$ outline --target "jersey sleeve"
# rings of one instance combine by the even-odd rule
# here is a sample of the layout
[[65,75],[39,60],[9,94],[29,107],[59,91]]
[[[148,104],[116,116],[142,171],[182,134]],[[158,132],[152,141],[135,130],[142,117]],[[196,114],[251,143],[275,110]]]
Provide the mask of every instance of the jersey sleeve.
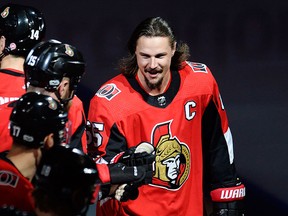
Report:
[[10,102],[8,103],[7,103],[0,105],[0,114],[1,118],[0,123],[0,144],[1,142],[0,148],[0,152],[8,150],[11,148],[13,140],[11,136],[10,135],[10,131],[9,127],[10,121],[10,117],[13,107],[14,102]]
[[75,95],[73,98],[72,103],[70,107],[68,112],[69,126],[69,130],[71,130],[71,132],[69,144],[72,148],[73,147],[77,148],[81,150],[85,153],[87,153],[87,139],[85,131],[86,123],[86,118],[84,110],[82,101]]
[[213,92],[203,115],[202,122],[202,136],[204,152],[203,156],[205,169],[209,171],[206,175],[206,179],[209,183],[212,189],[220,187],[224,185],[229,182],[237,182],[237,176],[234,162],[233,141],[231,131],[228,124],[228,120],[226,111],[224,107],[223,102],[219,90],[219,88],[214,78],[213,81]]
[[89,107],[87,124],[86,128],[88,140],[88,154],[93,158],[101,158],[97,162],[110,163],[111,159],[119,153],[127,149],[126,140],[125,138],[119,130],[116,120],[114,119],[115,113],[114,114],[110,112],[106,101],[102,101],[106,99],[103,99],[95,96],[91,99]]

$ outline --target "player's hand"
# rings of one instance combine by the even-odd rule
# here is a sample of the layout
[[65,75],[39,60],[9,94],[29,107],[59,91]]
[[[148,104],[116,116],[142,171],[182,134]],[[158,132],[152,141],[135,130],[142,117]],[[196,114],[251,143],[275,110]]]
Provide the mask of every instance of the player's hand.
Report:
[[[134,169],[135,171],[140,170],[141,173],[142,169],[146,170],[145,171],[145,178],[140,181],[134,181],[133,183],[136,187],[136,185],[140,186],[144,184],[148,184],[152,182],[153,173],[154,167],[155,156],[154,151],[154,146],[148,143],[144,142],[135,147],[130,148],[124,152],[116,159],[117,163],[125,164],[126,166],[130,167],[136,167],[136,170]],[[126,181],[122,183],[130,183]],[[130,168],[126,168],[127,170]]]
[[119,201],[124,202],[130,200],[135,200],[138,196],[139,194],[138,187],[132,184],[133,185],[127,184],[121,184],[117,189],[115,193],[115,199],[117,199]]

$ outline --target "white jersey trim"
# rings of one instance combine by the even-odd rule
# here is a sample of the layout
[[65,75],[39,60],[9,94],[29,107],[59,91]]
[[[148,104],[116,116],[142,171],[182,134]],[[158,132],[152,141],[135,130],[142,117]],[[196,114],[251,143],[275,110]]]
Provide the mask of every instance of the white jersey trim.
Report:
[[232,164],[234,160],[234,156],[233,141],[232,134],[230,129],[228,126],[228,129],[224,134],[225,139],[227,144],[229,157],[230,161],[230,164]]

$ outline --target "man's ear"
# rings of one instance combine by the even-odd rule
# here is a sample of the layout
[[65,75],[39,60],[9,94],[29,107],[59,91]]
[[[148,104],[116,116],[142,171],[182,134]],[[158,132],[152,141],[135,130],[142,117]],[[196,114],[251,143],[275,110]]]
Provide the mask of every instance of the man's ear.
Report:
[[58,90],[60,95],[62,99],[65,99],[70,95],[69,90],[69,85],[70,83],[69,78],[63,77],[63,78],[59,86]]
[[0,52],[4,52],[3,51],[5,47],[6,39],[4,36],[1,36],[0,39]]
[[55,134],[51,133],[45,137],[44,140],[44,148],[48,149],[53,147],[54,145],[54,135]]
[[177,42],[174,42],[174,45],[172,49],[172,55],[173,57],[176,50]]

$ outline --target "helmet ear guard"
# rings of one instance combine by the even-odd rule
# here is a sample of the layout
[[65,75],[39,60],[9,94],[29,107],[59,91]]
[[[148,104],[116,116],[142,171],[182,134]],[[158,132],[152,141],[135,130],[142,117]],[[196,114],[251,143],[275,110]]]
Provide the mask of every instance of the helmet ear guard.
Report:
[[[84,60],[83,62],[79,61],[63,61],[65,62],[61,62],[62,70],[66,72],[65,73],[64,76],[70,78],[70,90],[73,91],[73,90],[76,91],[78,86],[85,71],[85,65],[86,67]],[[67,72],[68,70],[68,74]]]

